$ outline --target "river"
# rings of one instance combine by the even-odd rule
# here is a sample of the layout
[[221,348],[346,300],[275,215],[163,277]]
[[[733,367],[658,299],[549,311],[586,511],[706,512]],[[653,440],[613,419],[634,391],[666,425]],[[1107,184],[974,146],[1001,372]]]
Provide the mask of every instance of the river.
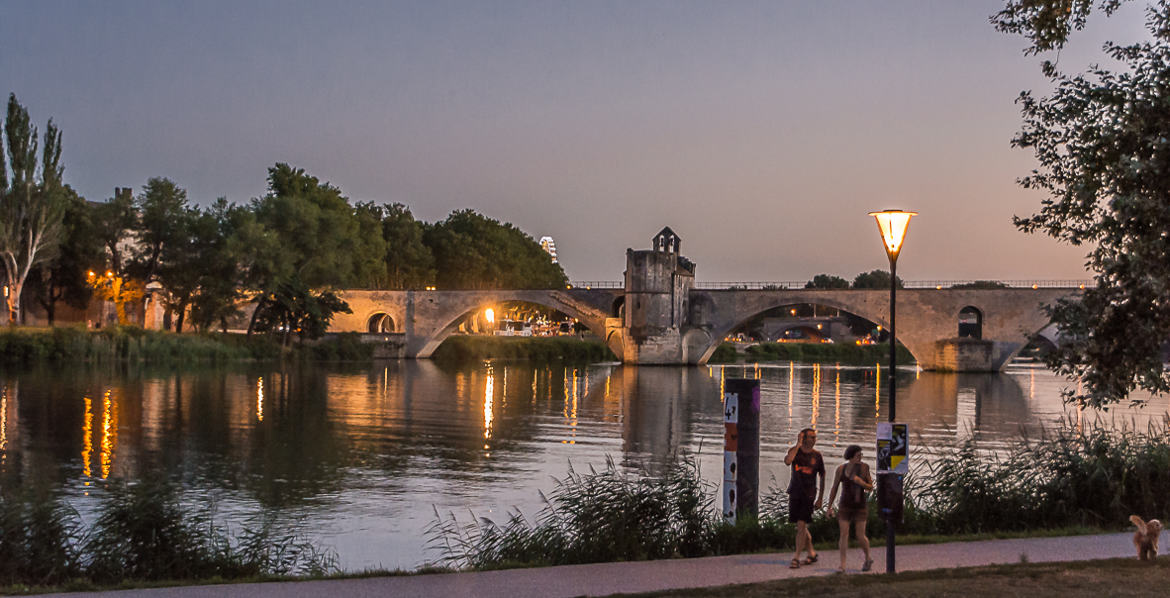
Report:
[[[877,369],[809,364],[709,367],[636,367],[613,364],[567,367],[498,362],[446,367],[427,361],[394,361],[367,366],[255,365],[192,371],[129,371],[124,368],[73,368],[69,370],[0,371],[0,487],[45,486],[60,490],[87,523],[92,521],[103,479],[134,479],[155,471],[181,478],[188,503],[214,502],[217,518],[237,527],[260,511],[299,525],[312,540],[336,550],[345,570],[415,568],[436,557],[425,532],[437,512],[502,519],[513,507],[531,515],[541,507],[540,491],[548,491],[570,468],[604,467],[607,457],[626,468],[660,468],[681,452],[697,454],[704,478],[720,479],[722,435],[721,387],[728,377],[761,378],[761,485],[782,487],[788,479],[781,457],[801,427],[815,426],[829,468],[840,462],[845,445],[861,444],[872,461],[876,422],[885,420],[887,408]],[[1103,414],[1066,407],[1058,395],[1067,382],[1036,366],[1015,366],[1002,374],[941,374],[899,369],[898,416],[911,427],[911,462],[929,459],[929,450],[972,436],[987,451],[1066,419],[1074,425],[1104,417],[1112,426],[1162,423],[1168,410],[1165,397],[1140,409],[1120,407]]]

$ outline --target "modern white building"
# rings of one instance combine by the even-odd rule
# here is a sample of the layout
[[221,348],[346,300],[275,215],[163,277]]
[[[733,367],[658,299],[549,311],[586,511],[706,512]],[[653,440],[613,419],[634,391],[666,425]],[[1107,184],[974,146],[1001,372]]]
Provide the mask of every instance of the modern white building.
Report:
[[558,261],[554,238],[550,236],[544,236],[540,238],[539,243],[543,250],[550,254],[553,263],[557,263]]

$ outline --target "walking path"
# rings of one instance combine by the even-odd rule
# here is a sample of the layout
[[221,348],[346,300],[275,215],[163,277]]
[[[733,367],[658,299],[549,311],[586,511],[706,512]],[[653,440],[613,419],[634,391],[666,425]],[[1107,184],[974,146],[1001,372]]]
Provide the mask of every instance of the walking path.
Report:
[[[271,598],[348,597],[401,597],[562,598],[643,592],[757,582],[833,574],[839,558],[836,550],[821,550],[818,564],[789,570],[790,552],[671,560],[579,565],[495,571],[316,581],[237,584],[56,595],[69,597],[92,596],[103,598],[203,598],[229,596]],[[896,555],[899,572],[1027,562],[1053,562],[1136,556],[1130,532],[1114,534],[1049,538],[1037,538],[899,546]],[[885,571],[885,548],[874,541],[875,573]],[[850,573],[860,574],[860,549],[850,549]]]

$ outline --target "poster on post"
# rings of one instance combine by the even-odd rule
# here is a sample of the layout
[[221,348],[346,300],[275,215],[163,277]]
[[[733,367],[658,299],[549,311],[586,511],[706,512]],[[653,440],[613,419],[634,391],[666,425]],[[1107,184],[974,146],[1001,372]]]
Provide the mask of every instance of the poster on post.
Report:
[[907,474],[909,469],[908,450],[908,425],[903,423],[880,422],[877,426],[876,453],[877,459],[877,471],[891,471],[901,474]]

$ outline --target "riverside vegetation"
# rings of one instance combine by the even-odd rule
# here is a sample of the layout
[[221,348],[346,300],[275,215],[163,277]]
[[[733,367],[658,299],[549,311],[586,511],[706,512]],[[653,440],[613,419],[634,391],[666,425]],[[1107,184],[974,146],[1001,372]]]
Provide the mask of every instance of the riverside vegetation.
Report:
[[[1164,518],[1170,513],[1170,439],[1166,422],[1143,431],[1094,424],[1079,430],[1071,421],[1037,438],[1021,437],[999,456],[977,449],[973,439],[936,451],[935,458],[907,477],[904,520],[898,532],[905,536],[970,535],[1006,533],[1043,534],[1055,530],[1119,529],[1128,525],[1126,517],[1133,512]],[[787,522],[787,496],[775,486],[762,495],[759,518],[741,517],[734,526],[724,523],[714,504],[718,488],[700,478],[694,459],[683,458],[663,472],[634,474],[619,468],[611,460],[603,470],[567,474],[545,499],[546,506],[532,519],[515,511],[502,524],[485,518],[467,523],[438,513],[430,531],[433,546],[441,550],[443,565],[476,569],[718,555],[793,548],[795,527]],[[837,523],[818,512],[809,528],[815,538],[836,538]],[[884,537],[885,527],[871,504],[868,530],[873,538]]]
[[[786,361],[831,362],[859,365],[867,365],[875,363],[885,364],[889,357],[889,344],[860,345],[840,343],[773,343],[765,342],[747,347],[742,361],[749,362]],[[740,359],[740,354],[732,343],[722,343],[710,357],[709,363],[737,363]],[[899,344],[897,351],[898,364],[905,365],[913,364],[915,360],[906,348]]]
[[490,359],[523,360],[542,362],[561,360],[577,362],[617,361],[616,357],[603,343],[596,339],[588,340],[575,337],[506,337],[457,335],[447,338],[431,356],[437,361],[463,363],[474,360]]
[[336,555],[302,539],[296,531],[280,530],[269,517],[249,522],[234,535],[213,520],[214,507],[184,508],[175,483],[158,478],[130,484],[111,482],[95,489],[104,496],[93,525],[86,527],[78,514],[59,496],[28,490],[21,494],[0,491],[0,591],[20,591],[31,586],[82,589],[131,582],[247,579],[292,576],[321,576],[338,571]]
[[160,364],[220,363],[243,360],[271,360],[287,357],[333,361],[362,361],[371,359],[373,347],[360,342],[358,333],[344,333],[316,343],[283,347],[278,339],[270,336],[214,333],[183,334],[147,330],[131,326],[115,326],[91,331],[81,327],[11,328],[0,330],[0,364],[28,366],[41,363],[114,362],[136,362]]

